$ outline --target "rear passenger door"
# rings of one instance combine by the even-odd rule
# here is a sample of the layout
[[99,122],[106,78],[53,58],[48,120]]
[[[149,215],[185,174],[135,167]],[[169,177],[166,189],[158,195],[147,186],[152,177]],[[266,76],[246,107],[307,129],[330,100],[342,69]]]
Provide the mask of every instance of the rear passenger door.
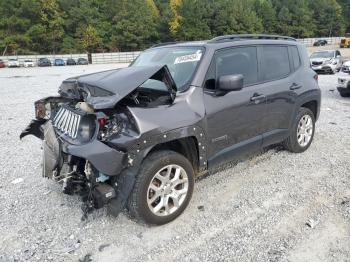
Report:
[[[266,109],[266,113],[264,116],[263,146],[279,142],[288,136],[288,132],[292,119],[293,111],[297,95],[295,91],[296,90],[301,88],[301,83],[294,73],[294,67],[300,65],[300,60],[297,49],[290,49],[295,47],[290,46],[263,45],[258,48],[259,60],[259,76],[260,80],[263,84],[261,91],[266,97],[267,101]],[[299,61],[295,61],[296,65],[294,65],[292,61],[293,55],[298,57]]]

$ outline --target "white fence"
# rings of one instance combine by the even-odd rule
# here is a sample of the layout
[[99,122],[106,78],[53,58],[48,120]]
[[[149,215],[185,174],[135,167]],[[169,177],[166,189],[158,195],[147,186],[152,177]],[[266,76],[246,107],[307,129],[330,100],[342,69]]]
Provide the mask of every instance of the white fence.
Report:
[[306,46],[313,46],[314,42],[316,42],[318,40],[326,40],[329,46],[330,45],[338,45],[343,37],[321,37],[319,38],[311,38],[297,39],[297,41],[305,45]]
[[97,64],[116,63],[129,63],[133,61],[141,52],[139,51],[137,52],[129,52],[109,53],[93,53],[92,56],[92,64]]

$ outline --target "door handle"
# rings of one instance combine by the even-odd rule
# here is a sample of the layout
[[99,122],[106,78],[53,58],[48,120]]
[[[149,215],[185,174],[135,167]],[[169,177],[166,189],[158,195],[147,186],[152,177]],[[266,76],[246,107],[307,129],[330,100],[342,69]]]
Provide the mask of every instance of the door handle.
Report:
[[290,86],[290,90],[296,90],[301,88],[302,86],[295,83],[294,83]]
[[266,96],[262,94],[256,93],[249,99],[252,101],[256,101],[260,100],[264,98],[266,98]]

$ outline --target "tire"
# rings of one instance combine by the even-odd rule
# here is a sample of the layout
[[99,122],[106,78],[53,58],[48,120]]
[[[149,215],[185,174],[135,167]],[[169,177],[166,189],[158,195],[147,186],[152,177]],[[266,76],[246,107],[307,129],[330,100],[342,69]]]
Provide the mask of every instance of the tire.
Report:
[[[186,208],[192,196],[194,185],[194,173],[192,165],[184,156],[173,151],[166,150],[153,153],[147,157],[143,162],[136,178],[135,184],[128,201],[128,207],[130,215],[139,221],[147,224],[160,225],[168,223],[178,217]],[[167,174],[169,174],[170,181],[167,178]],[[178,180],[174,177],[178,174]],[[174,183],[175,180],[182,183]],[[167,201],[167,205],[164,205],[165,201]]]
[[[311,144],[312,143],[315,131],[315,117],[311,110],[307,108],[301,107],[299,110],[292,128],[291,131],[290,135],[283,143],[285,149],[291,152],[296,153],[301,153],[307,150]],[[312,122],[310,127],[310,123],[306,126],[308,127],[303,129],[305,130],[300,129],[301,121],[305,122],[305,119],[311,120]],[[313,131],[309,132],[311,127]],[[301,139],[303,138],[303,133],[305,139]]]
[[349,93],[343,92],[339,92],[340,96],[343,97],[350,97],[350,91]]

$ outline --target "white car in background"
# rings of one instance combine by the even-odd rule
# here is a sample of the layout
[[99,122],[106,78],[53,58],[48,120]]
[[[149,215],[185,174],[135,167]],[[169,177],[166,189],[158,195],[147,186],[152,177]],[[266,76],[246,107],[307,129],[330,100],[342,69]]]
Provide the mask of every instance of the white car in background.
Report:
[[26,59],[25,61],[24,59],[23,66],[27,68],[28,67],[34,67],[35,66],[34,61],[30,59]]
[[18,59],[9,59],[7,65],[9,67],[20,67],[20,65]]
[[342,66],[343,62],[343,58],[339,50],[324,50],[320,51],[317,51],[310,55],[310,62],[313,70],[318,73],[327,73],[334,74],[340,70]]
[[341,70],[342,72],[350,74],[350,61],[346,61],[348,62],[344,62],[342,67]]
[[338,85],[337,89],[342,97],[350,97],[350,75],[348,74],[341,74],[338,78]]

